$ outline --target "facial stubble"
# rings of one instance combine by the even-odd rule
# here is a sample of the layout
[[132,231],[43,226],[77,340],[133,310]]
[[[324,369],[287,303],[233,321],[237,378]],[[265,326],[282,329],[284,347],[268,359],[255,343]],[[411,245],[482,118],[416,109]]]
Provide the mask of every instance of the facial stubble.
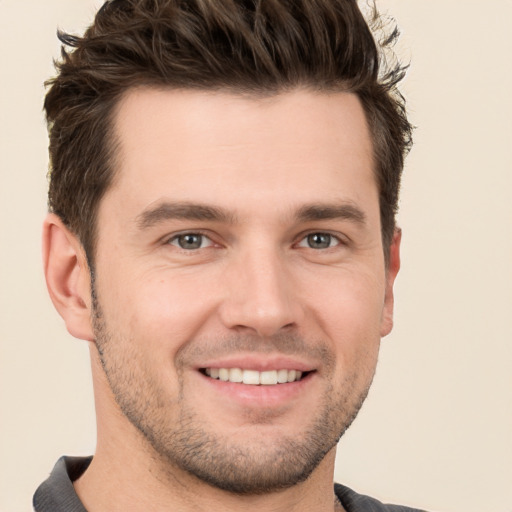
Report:
[[[362,368],[364,377],[355,369],[344,377],[342,385],[334,390],[335,355],[323,347],[315,351],[322,354],[324,377],[329,384],[323,395],[317,398],[321,402],[316,417],[304,425],[300,436],[281,435],[270,444],[267,436],[245,434],[237,441],[232,436],[206,429],[207,419],[200,417],[187,400],[182,369],[183,358],[176,358],[179,392],[172,399],[162,382],[158,382],[154,369],[150,368],[141,350],[142,344],[113,334],[102,311],[93,280],[92,293],[93,324],[96,345],[101,363],[114,398],[121,411],[140,434],[148,447],[151,456],[157,460],[163,472],[172,475],[181,470],[214,487],[239,495],[259,495],[286,489],[306,480],[313,472],[355,419],[369,391],[375,366]],[[275,338],[275,344],[284,352],[291,352],[306,345],[303,339],[288,335]],[[227,342],[223,340],[224,347],[243,347],[247,350],[248,339],[232,338]],[[254,431],[265,420],[261,415],[255,423]],[[270,346],[267,339],[264,346]]]

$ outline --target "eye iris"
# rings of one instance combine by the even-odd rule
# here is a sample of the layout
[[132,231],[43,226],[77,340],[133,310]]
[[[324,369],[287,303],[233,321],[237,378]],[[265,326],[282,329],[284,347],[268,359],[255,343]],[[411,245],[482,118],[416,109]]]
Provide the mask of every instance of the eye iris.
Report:
[[331,241],[331,235],[324,233],[314,233],[307,236],[308,244],[311,248],[318,249],[322,249],[330,247]]
[[181,235],[178,239],[178,242],[181,248],[186,249],[197,249],[201,247],[202,243],[202,235],[192,234]]

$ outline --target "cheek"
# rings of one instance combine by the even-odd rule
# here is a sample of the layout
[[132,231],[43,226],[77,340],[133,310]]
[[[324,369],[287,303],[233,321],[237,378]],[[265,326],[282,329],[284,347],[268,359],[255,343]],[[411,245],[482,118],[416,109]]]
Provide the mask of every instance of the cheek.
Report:
[[380,309],[376,303],[372,309],[366,301],[351,300],[343,303],[341,307],[332,312],[333,318],[332,327],[329,334],[336,363],[336,372],[334,376],[335,388],[342,389],[348,388],[353,390],[354,396],[359,396],[360,392],[368,388],[373,378],[378,359],[380,344]]
[[384,280],[372,274],[354,273],[345,272],[343,276],[334,277],[330,280],[328,288],[323,288],[323,298],[318,296],[322,287],[317,286],[316,291],[310,298],[311,309],[326,338],[330,340],[339,364],[345,368],[351,368],[360,364],[368,364],[373,365],[376,361],[380,344],[380,332],[381,320],[384,302]]
[[205,316],[213,309],[211,295],[207,290],[203,279],[192,276],[185,278],[170,272],[148,272],[144,274],[117,276],[112,272],[102,288],[100,298],[105,317],[108,319],[110,327],[116,329],[118,334],[146,346],[152,346],[153,350],[160,353],[178,350],[180,346],[194,337],[205,321]]

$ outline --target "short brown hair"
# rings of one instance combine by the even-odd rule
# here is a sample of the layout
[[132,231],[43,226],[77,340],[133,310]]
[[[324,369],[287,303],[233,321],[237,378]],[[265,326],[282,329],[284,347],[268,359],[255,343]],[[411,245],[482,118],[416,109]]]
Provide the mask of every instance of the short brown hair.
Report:
[[[113,181],[116,151],[113,124],[115,108],[123,94],[130,88],[144,86],[206,90],[217,89],[250,94],[274,94],[298,87],[305,87],[320,91],[348,91],[358,95],[365,111],[373,141],[376,178],[379,189],[382,236],[386,254],[394,231],[400,182],[405,156],[411,144],[411,126],[406,117],[404,100],[395,86],[404,75],[404,68],[397,64],[391,69],[381,69],[382,47],[378,46],[355,0],[107,0],[82,38],[59,32],[58,36],[63,44],[61,61],[55,64],[59,74],[47,82],[50,87],[44,103],[50,134],[50,173],[49,206],[79,238],[92,265],[94,253],[96,214],[100,199]],[[371,22],[379,22],[378,14],[374,6]],[[396,35],[395,30],[383,46],[388,45]]]

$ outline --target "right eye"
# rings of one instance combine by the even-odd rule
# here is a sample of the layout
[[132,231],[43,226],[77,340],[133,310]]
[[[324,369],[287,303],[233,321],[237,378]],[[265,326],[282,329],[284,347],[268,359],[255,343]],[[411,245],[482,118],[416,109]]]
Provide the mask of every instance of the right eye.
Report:
[[213,244],[212,240],[206,236],[200,233],[185,233],[174,236],[167,243],[174,246],[179,247],[180,249],[192,251],[212,246]]

